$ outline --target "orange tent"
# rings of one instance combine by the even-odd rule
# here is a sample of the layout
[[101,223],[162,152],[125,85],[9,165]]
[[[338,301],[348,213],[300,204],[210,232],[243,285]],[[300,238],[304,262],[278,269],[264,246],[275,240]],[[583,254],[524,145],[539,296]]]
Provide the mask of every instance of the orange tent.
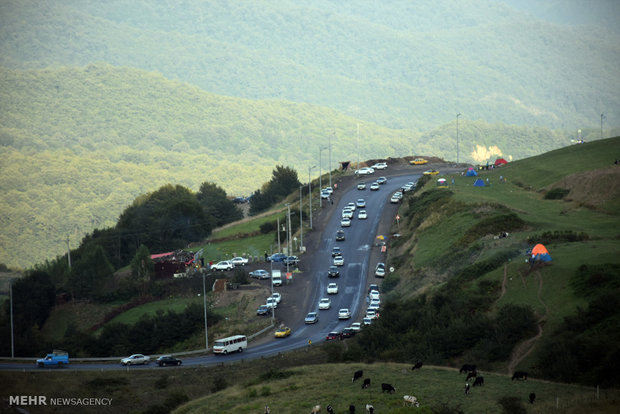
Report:
[[548,251],[544,245],[542,244],[539,244],[535,245],[531,252],[531,259],[534,261],[541,261],[548,262],[552,260],[550,255]]

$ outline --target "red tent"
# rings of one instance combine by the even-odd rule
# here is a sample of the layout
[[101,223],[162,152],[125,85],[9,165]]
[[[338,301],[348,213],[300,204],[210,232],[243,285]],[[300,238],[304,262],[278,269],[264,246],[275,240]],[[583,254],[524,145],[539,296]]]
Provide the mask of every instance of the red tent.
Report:
[[496,167],[501,165],[509,163],[505,160],[506,159],[500,158],[496,159],[496,160],[494,164]]

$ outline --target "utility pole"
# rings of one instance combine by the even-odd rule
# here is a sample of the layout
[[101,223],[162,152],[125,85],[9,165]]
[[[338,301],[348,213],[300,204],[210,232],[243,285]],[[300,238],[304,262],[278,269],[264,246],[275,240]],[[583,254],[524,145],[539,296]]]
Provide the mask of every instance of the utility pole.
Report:
[[320,145],[319,150],[319,168],[320,172],[319,177],[319,189],[320,195],[319,204],[322,209],[322,200],[321,193],[323,189],[322,186],[322,150],[326,149],[326,147],[321,147]]
[[310,173],[311,169],[315,168],[317,166],[313,166],[308,168],[308,173],[309,181],[308,179],[309,203],[309,216],[310,214],[309,221],[309,227],[311,231],[313,226],[312,219],[312,200],[311,193],[312,195],[311,184]]
[[605,118],[603,113],[601,113],[601,130],[600,135],[602,140],[603,138],[603,122],[604,118]]
[[303,215],[302,204],[303,200],[302,195],[302,187],[301,184],[299,188],[300,192],[300,206],[299,210],[300,216],[300,247],[299,251],[302,252],[303,247]]
[[205,350],[208,350],[208,338],[207,317],[207,309],[206,294],[206,290],[205,273],[203,270],[202,274],[203,282],[203,299],[204,315],[205,337]]
[[[332,169],[331,158],[331,135],[329,138],[329,185],[331,189],[332,187],[332,177],[331,173]],[[335,129],[334,131],[334,137],[335,135]]]
[[277,233],[278,249],[278,253],[282,252],[281,251],[280,234],[280,226],[279,217],[277,217]]
[[12,284],[12,279],[10,279],[9,282],[10,307],[10,316],[11,338],[11,358],[14,358],[14,335],[13,314],[13,305]]
[[357,164],[356,169],[358,169],[360,168],[359,164],[360,162],[359,137],[359,131],[360,127],[358,122],[357,127],[357,150],[358,148],[357,157]]
[[68,267],[70,271],[71,269],[71,259],[69,243],[69,239],[68,236],[66,240],[68,252]]
[[457,165],[459,162],[459,118],[461,115],[461,113],[457,113],[456,117],[457,125],[457,137],[456,141],[457,145]]
[[[287,209],[287,229],[288,227],[287,236],[287,255],[291,257],[291,228],[290,213],[291,215],[290,207],[290,203],[286,203]],[[288,259],[287,262],[287,276],[288,278],[289,269],[289,265],[290,261]]]

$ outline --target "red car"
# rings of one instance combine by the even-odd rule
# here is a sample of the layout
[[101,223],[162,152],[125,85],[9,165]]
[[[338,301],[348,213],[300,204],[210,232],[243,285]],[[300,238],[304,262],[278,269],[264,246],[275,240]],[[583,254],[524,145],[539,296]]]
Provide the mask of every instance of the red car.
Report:
[[332,331],[334,332],[329,332],[327,336],[326,337],[326,341],[338,339],[340,339],[340,332]]

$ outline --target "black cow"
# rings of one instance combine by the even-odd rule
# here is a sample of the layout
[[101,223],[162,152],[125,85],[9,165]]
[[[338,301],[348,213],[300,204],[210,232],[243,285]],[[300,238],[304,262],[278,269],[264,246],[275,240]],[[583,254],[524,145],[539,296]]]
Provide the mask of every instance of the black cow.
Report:
[[326,408],[328,413],[330,414],[334,414],[334,411],[332,406],[330,405],[329,404]]
[[355,414],[355,410],[356,410],[354,405],[350,405],[349,408],[349,413],[351,414]]
[[353,382],[358,379],[363,377],[363,370],[359,370],[355,372],[353,378],[352,377],[352,382]]
[[412,370],[419,369],[421,368],[423,364],[422,361],[417,361],[413,367],[411,368]]
[[464,364],[461,368],[459,372],[461,372],[459,373],[475,371],[477,367],[473,364]]
[[363,389],[368,388],[371,384],[371,379],[369,378],[365,378],[364,380],[361,388]]
[[386,391],[389,393],[393,393],[396,391],[394,387],[390,384],[384,383],[381,384],[382,389],[382,393]]
[[530,404],[533,404],[536,398],[536,394],[533,392],[529,394],[529,398]]
[[473,384],[474,388],[476,386],[482,386],[484,383],[484,377],[482,376],[477,376]]
[[475,371],[472,371],[467,374],[466,381],[469,381],[470,378],[476,378],[477,376],[477,371],[473,370]]
[[512,380],[518,379],[527,380],[528,373],[523,371],[515,371],[512,377]]

